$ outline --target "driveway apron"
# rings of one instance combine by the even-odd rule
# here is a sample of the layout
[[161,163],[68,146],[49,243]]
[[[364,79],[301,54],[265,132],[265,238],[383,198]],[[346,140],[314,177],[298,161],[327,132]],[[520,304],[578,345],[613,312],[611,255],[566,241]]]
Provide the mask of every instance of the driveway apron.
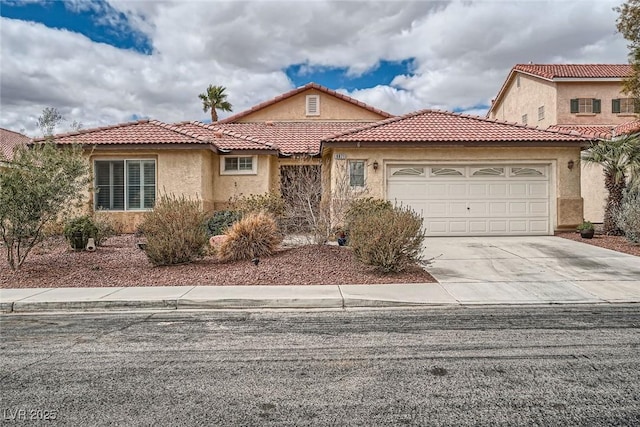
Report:
[[428,270],[452,296],[462,303],[471,303],[488,300],[497,303],[512,301],[525,303],[540,302],[610,302],[637,301],[640,296],[640,257],[633,256],[554,236],[513,237],[435,237],[426,239],[423,251],[423,259],[428,260]]

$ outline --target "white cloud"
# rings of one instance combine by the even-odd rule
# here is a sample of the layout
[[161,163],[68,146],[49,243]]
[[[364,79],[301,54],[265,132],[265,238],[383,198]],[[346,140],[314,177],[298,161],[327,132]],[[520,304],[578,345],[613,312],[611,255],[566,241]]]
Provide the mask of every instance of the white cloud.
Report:
[[538,63],[561,62],[626,62],[626,43],[615,31],[617,0],[567,1],[363,2],[185,1],[167,2],[109,1],[114,10],[103,10],[102,22],[117,22],[121,29],[121,13],[128,17],[129,25],[146,35],[153,45],[151,56],[96,43],[79,34],[1,17],[1,105],[0,126],[36,135],[35,120],[44,107],[55,107],[69,119],[84,123],[84,128],[127,121],[134,117],[151,117],[170,122],[207,119],[196,96],[210,84],[226,85],[235,113],[293,88],[283,69],[292,64],[348,68],[350,76],[361,75],[382,60],[415,59],[415,76],[397,76],[391,85],[356,90],[348,94],[381,109],[398,114],[424,108],[457,109],[484,114],[481,105],[489,105],[513,64],[532,61]]

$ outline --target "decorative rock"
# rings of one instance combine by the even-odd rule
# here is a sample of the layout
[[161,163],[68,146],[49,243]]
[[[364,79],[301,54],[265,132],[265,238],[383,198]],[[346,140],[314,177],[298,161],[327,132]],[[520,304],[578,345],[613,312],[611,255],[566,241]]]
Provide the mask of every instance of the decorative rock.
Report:
[[212,236],[209,240],[210,246],[215,249],[219,248],[226,239],[228,237],[225,235],[214,235],[216,236]]

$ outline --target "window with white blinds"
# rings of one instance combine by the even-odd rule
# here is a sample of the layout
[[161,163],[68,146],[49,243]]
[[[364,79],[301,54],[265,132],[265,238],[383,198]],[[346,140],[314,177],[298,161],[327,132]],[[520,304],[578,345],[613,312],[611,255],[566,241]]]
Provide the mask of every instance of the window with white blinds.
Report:
[[100,160],[95,162],[95,179],[96,187],[95,208],[105,210],[131,210],[152,209],[155,203],[156,185],[156,165],[155,160]]

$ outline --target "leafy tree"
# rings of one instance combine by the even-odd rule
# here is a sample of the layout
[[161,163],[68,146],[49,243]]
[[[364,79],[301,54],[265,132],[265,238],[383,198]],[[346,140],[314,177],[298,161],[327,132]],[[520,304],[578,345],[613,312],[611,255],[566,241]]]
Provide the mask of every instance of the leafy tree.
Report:
[[[34,246],[44,238],[43,229],[46,224],[54,220],[67,209],[78,207],[82,197],[82,192],[90,181],[89,167],[82,157],[82,150],[80,146],[59,148],[49,138],[44,142],[36,143],[31,147],[18,147],[15,153],[13,162],[9,168],[0,170],[0,232],[7,251],[6,255],[9,266],[14,270],[19,269]],[[56,128],[52,121],[59,124],[60,116],[50,112],[54,109],[47,109],[39,121],[44,133]]]
[[615,24],[617,29],[629,43],[628,47],[630,51],[629,56],[629,62],[632,68],[632,72],[630,76],[623,81],[623,91],[636,99],[640,99],[640,0],[627,0],[624,4],[613,9],[620,14]]
[[586,163],[598,164],[602,165],[605,179],[605,186],[608,192],[603,227],[603,231],[607,234],[621,235],[622,231],[617,225],[615,216],[621,206],[625,189],[628,181],[632,187],[640,184],[640,134],[634,134],[617,137],[613,139],[594,143],[582,153],[582,160]]
[[208,85],[206,92],[198,95],[203,103],[203,111],[206,112],[211,110],[211,116],[212,122],[218,122],[218,117],[217,110],[232,112],[232,105],[227,100],[227,95],[225,92],[226,88],[222,86],[218,86]]
[[54,108],[48,107],[43,110],[42,114],[37,121],[38,125],[42,132],[44,137],[51,137],[54,133],[57,126],[62,123],[66,119]]

